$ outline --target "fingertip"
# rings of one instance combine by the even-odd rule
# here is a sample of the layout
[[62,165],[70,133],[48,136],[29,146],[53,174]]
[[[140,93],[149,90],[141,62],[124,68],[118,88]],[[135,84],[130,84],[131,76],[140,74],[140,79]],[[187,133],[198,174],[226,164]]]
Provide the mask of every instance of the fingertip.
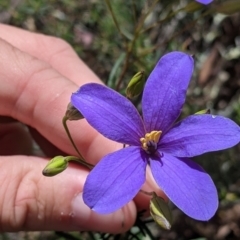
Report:
[[80,229],[86,231],[97,231],[118,234],[116,233],[121,233],[125,232],[130,229],[133,225],[135,221],[137,212],[136,207],[133,201],[130,202],[122,208],[115,212],[110,214],[99,214],[90,209],[84,202],[82,196],[82,192],[73,199],[72,204],[73,220],[73,224]]

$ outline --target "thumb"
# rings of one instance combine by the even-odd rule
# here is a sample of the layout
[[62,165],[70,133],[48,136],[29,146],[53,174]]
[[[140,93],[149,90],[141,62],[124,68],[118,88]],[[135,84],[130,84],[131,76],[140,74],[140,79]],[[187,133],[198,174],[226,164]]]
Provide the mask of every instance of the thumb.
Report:
[[41,171],[46,164],[46,160],[37,157],[15,156],[5,156],[0,158],[0,180],[1,184],[0,193],[0,210],[1,214],[0,223],[0,231],[39,230],[60,230],[62,231],[87,230],[116,233],[124,232],[132,226],[135,220],[136,214],[135,204],[131,202],[123,208],[111,214],[105,215],[100,215],[94,212],[85,205],[82,199],[82,187],[88,172],[82,168],[77,166],[71,166],[62,174],[58,175],[53,178],[49,178],[42,176]]

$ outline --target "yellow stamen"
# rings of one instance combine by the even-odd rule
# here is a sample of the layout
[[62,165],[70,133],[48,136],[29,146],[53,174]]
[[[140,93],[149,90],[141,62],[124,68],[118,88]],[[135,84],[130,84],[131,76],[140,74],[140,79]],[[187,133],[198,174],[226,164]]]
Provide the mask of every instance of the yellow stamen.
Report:
[[149,152],[150,148],[149,150],[149,145],[148,145],[149,143],[156,144],[157,144],[161,136],[162,132],[163,131],[151,131],[150,133],[146,133],[144,138],[140,138],[140,142],[142,143],[142,147],[145,151]]

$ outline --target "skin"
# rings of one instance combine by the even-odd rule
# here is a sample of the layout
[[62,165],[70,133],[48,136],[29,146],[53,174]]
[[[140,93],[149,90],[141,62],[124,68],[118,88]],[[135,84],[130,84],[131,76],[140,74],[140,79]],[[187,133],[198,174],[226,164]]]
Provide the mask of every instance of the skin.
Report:
[[[49,159],[57,155],[76,155],[64,130],[61,121],[64,114],[72,92],[76,91],[78,87],[88,82],[102,83],[99,79],[81,60],[66,41],[57,38],[29,32],[5,25],[0,24],[0,129],[0,180],[1,184],[0,193],[0,231],[41,230],[60,230],[64,231],[81,230],[90,230],[114,233],[124,232],[132,226],[136,218],[137,210],[148,209],[149,197],[140,192],[136,198],[121,209],[111,214],[105,215],[100,215],[92,211],[82,201],[82,191],[88,170],[78,165],[70,164],[69,168],[61,174],[54,177],[44,177],[41,172]],[[105,138],[93,129],[85,120],[70,122],[69,127],[73,138],[80,151],[88,162],[95,164],[105,155],[118,149],[122,146]],[[147,180],[142,189],[149,191],[155,190],[160,196],[164,195],[156,186],[148,169]],[[32,143],[33,138],[40,145],[46,155],[45,157],[37,156],[32,150]],[[25,130],[27,125],[29,130]]]

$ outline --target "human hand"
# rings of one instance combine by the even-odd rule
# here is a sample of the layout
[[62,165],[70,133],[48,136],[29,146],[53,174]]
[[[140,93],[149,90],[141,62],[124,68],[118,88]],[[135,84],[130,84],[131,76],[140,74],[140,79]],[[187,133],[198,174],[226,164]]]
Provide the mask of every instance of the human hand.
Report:
[[[135,221],[137,208],[142,209],[148,207],[149,198],[141,193],[132,201],[124,207],[116,212],[108,215],[100,215],[90,210],[83,202],[81,193],[85,179],[88,173],[87,169],[72,164],[65,172],[52,178],[42,176],[41,171],[47,163],[48,158],[32,156],[32,136],[44,151],[47,157],[52,157],[58,155],[72,155],[76,154],[62,126],[61,120],[64,114],[72,92],[76,91],[80,85],[89,82],[100,82],[96,75],[81,61],[69,45],[62,40],[56,38],[28,32],[20,29],[0,24],[0,115],[11,117],[11,119],[1,117],[0,122],[0,142],[1,146],[0,153],[0,179],[1,184],[0,193],[0,231],[36,230],[60,230],[64,231],[81,230],[91,230],[114,233],[123,232],[130,228]],[[106,139],[89,126],[85,120],[69,123],[73,139],[84,157],[89,163],[95,164],[105,155],[120,148],[119,144]],[[29,127],[31,135],[23,128],[22,122]],[[151,180],[143,186],[145,190],[149,189]],[[9,123],[14,119],[18,121]]]

